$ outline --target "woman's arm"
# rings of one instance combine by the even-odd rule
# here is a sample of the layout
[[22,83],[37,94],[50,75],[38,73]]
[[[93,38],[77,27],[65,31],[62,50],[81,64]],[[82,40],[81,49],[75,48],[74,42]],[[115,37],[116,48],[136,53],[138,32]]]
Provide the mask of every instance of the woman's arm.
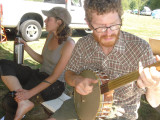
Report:
[[[42,64],[43,60],[43,56],[40,54],[36,52],[29,46],[28,45],[25,41],[21,40],[23,41],[20,42],[24,44],[24,49],[33,59],[41,64]],[[46,40],[47,42],[48,36],[49,38],[50,33],[49,33]],[[46,41],[45,43],[46,45]],[[44,46],[45,46],[45,45],[44,44]],[[43,46],[43,48],[44,48],[44,47]]]
[[71,56],[73,49],[75,45],[74,41],[72,40],[68,40],[70,41],[67,41],[62,50],[61,57],[55,68],[50,76],[44,80],[48,81],[49,83],[46,83],[47,82],[42,82],[38,85],[30,90],[28,92],[26,95],[22,95],[25,97],[20,99],[28,99],[40,92],[46,88],[50,86],[49,82],[50,84],[51,83],[53,83],[57,80],[64,70]]
[[43,59],[42,55],[41,55],[36,52],[30,47],[26,44],[24,44],[24,50],[36,61],[40,63],[42,63]]

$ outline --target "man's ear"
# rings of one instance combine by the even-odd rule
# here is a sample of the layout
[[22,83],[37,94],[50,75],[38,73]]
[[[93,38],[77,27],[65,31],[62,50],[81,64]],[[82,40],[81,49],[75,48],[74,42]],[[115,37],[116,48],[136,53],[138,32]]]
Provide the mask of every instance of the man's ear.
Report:
[[91,23],[87,21],[85,17],[85,20],[88,26],[92,31],[93,29],[93,27],[89,24]]

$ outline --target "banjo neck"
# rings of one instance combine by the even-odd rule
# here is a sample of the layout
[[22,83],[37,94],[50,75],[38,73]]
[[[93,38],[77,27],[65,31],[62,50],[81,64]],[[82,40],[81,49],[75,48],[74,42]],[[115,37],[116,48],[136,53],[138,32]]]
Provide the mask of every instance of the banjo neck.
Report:
[[[113,80],[111,80],[106,83],[105,83],[100,86],[101,90],[101,94],[103,94],[110,91],[120,87],[124,85],[137,80],[139,76],[139,72],[140,71],[136,70],[123,76],[117,78]],[[146,67],[150,67],[155,66],[158,71],[160,70],[160,61],[157,62],[152,64]]]

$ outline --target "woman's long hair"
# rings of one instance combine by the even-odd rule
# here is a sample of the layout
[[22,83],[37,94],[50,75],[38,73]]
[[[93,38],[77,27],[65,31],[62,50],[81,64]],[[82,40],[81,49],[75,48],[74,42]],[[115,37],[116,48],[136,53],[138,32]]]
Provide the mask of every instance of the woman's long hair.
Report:
[[72,32],[71,27],[70,29],[69,25],[65,24],[64,21],[59,18],[56,18],[57,20],[61,20],[62,22],[62,23],[57,30],[58,44],[62,44],[63,41],[66,41],[69,36],[71,36]]

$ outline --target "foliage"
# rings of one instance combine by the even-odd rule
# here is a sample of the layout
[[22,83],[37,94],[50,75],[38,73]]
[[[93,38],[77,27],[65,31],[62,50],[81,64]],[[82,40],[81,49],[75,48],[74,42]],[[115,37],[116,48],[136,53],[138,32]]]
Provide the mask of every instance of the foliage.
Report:
[[126,8],[132,9],[130,10],[136,9],[141,10],[145,7],[143,6],[148,6],[149,7],[153,10],[154,9],[160,8],[160,0],[127,0],[129,1],[125,0],[122,0],[122,4],[125,11]]
[[136,7],[136,2],[135,1],[131,1],[130,5],[129,6],[131,10],[135,9]]
[[151,0],[150,3],[150,7],[152,10],[155,9],[159,8],[160,10],[160,0]]
[[129,8],[129,1],[127,0],[122,0],[123,11],[124,10],[128,10]]

